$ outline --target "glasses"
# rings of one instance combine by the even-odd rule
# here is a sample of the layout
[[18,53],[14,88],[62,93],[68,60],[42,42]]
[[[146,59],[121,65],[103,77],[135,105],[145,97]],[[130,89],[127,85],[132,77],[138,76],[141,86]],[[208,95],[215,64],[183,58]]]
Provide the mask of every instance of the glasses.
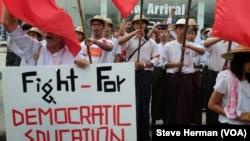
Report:
[[103,24],[93,24],[90,26],[103,26]]

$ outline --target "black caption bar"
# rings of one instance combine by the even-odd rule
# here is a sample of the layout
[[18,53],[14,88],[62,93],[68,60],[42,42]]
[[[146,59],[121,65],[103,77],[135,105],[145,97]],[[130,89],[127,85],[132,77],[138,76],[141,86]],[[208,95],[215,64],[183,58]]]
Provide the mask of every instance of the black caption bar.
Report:
[[191,138],[189,137],[196,138],[205,138],[214,139],[222,141],[227,140],[237,139],[237,141],[245,141],[250,140],[250,125],[243,125],[245,126],[239,125],[212,125],[214,126],[206,125],[153,125],[152,128],[152,140],[155,141],[159,141],[169,139],[177,139],[181,137],[186,137]]

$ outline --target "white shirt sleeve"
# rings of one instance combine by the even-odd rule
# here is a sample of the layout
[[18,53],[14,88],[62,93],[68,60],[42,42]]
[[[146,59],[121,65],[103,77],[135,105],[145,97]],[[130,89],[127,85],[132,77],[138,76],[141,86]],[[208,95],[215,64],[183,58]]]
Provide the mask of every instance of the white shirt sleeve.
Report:
[[229,71],[228,73],[226,69],[225,71],[220,71],[217,76],[215,85],[214,86],[214,90],[222,94],[227,94],[228,92],[228,84],[230,79],[229,78]]

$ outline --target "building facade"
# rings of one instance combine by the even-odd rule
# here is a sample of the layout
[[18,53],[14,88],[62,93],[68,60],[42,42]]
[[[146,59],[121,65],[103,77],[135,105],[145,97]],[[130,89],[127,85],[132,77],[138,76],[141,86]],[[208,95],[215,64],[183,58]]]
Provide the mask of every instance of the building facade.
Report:
[[[90,32],[88,24],[88,19],[96,15],[100,15],[111,18],[115,24],[119,26],[121,20],[121,16],[119,12],[113,4],[111,0],[80,0],[81,8],[83,9],[79,10],[78,1],[70,0],[56,0],[57,4],[69,13],[72,17],[75,26],[81,25],[80,10],[84,16],[84,21],[87,31]],[[174,18],[173,17],[173,22],[177,21],[180,17],[185,17],[187,11],[188,5],[188,0],[143,0],[143,9],[142,13],[148,18],[150,19],[150,25],[152,26],[157,23],[167,19],[169,11],[172,7],[176,7],[176,14]],[[214,21],[214,12],[215,8],[216,0],[191,0],[190,17],[196,19],[200,29],[205,26],[211,28]],[[137,4],[132,12],[130,17],[128,17],[127,21],[132,20],[134,15],[140,13],[140,6],[141,0],[138,0],[138,4]]]

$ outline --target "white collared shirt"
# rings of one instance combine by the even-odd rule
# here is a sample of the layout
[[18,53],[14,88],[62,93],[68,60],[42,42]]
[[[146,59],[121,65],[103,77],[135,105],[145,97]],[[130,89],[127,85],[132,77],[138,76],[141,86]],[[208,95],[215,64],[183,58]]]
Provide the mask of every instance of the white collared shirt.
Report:
[[[140,44],[144,44],[142,43],[147,42],[141,47],[140,48],[139,61],[143,63],[147,62],[148,61],[152,62],[155,66],[156,65],[159,63],[159,58],[160,56],[158,51],[157,44],[154,40],[150,38],[148,41],[144,38],[142,38]],[[124,44],[120,46],[122,46],[122,50],[126,50],[126,58],[130,58],[128,57],[138,48],[139,44],[139,38],[138,38],[135,36],[128,41]],[[138,54],[138,50],[131,58],[129,61],[130,62],[136,62],[137,60]],[[146,70],[153,70],[154,67],[150,67],[152,68],[146,68]]]
[[[162,61],[164,66],[168,63],[179,63],[181,60],[182,49],[181,44],[176,40],[172,40],[174,41],[171,41],[166,44],[165,44],[163,53],[162,57]],[[182,68],[182,73],[186,74],[193,73],[194,73],[193,58],[194,57],[200,54],[197,53],[193,50],[189,48],[186,48],[185,50],[183,64],[184,62],[184,66]],[[169,73],[174,73],[178,72],[179,68],[177,67],[173,68],[167,68],[166,72]],[[193,42],[186,41],[186,45],[190,45],[195,46]]]
[[[209,52],[210,56],[210,58],[208,66],[209,69],[215,71],[221,71],[223,68],[225,61],[225,59],[221,57],[222,54],[227,52],[228,46],[228,41],[224,41],[222,40],[212,45],[208,48],[204,48]],[[231,49],[234,49],[238,44],[234,42],[232,42]],[[208,38],[207,40],[214,39],[212,38]]]
[[[92,44],[89,48],[90,48],[92,63],[94,64],[99,63],[109,63],[109,55],[111,51],[106,51],[101,48],[97,45],[96,44]],[[81,53],[82,54],[87,57],[89,58],[88,56],[87,45],[86,47],[85,42],[82,42],[81,45],[82,48]],[[114,45],[112,41],[108,39],[104,38],[102,38],[98,40],[97,41],[113,46],[111,47],[114,47]]]
[[[246,112],[250,112],[250,83],[246,80],[242,81],[238,81],[238,98],[236,110],[237,114],[239,114],[238,116],[242,115],[240,114]],[[230,85],[230,79],[231,81],[230,73],[227,71],[229,70],[219,71],[217,78],[216,79],[216,83],[214,87],[214,90],[222,94],[223,95],[222,100],[222,104],[221,102],[222,107],[226,107],[227,103],[228,105],[229,96],[228,96]],[[247,124],[247,123],[239,121],[240,120],[230,119],[223,115],[219,115],[219,121],[222,123],[237,124],[241,125],[243,124]]]

